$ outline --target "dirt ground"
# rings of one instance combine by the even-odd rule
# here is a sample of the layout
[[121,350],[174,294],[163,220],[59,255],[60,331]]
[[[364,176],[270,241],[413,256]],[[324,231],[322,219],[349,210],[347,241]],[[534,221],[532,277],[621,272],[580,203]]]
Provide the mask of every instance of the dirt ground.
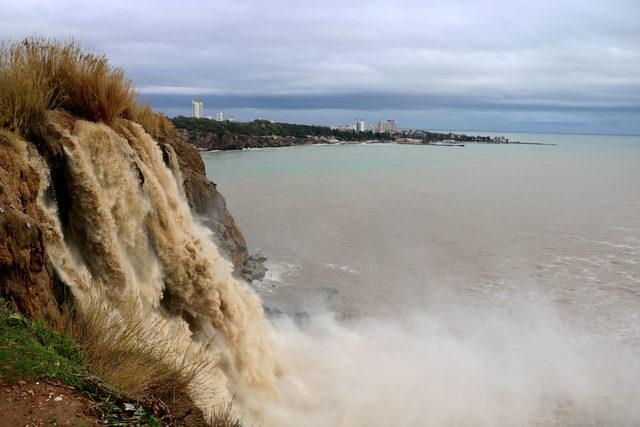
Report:
[[51,384],[40,381],[28,382],[21,381],[12,385],[0,384],[0,427],[68,426],[95,426],[99,425],[96,418],[92,416],[92,407],[90,402],[68,386]]

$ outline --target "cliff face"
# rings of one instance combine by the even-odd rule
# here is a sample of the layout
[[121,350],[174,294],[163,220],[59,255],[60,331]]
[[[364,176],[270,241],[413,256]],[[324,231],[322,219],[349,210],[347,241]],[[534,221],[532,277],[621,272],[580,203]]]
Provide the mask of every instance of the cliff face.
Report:
[[230,150],[248,148],[276,147],[311,144],[325,141],[305,138],[283,137],[251,136],[226,132],[221,135],[211,132],[191,131],[184,129],[177,129],[178,134],[191,144],[200,149],[209,150]]
[[[61,317],[60,303],[65,296],[65,286],[57,277],[46,253],[42,228],[39,223],[37,203],[38,194],[41,184],[39,175],[29,160],[28,150],[37,151],[46,162],[52,181],[46,192],[46,197],[56,198],[63,228],[74,222],[73,215],[69,215],[68,190],[70,186],[67,159],[65,152],[65,132],[73,129],[78,119],[62,111],[52,111],[33,142],[20,141],[11,134],[0,132],[0,296],[6,299],[18,310],[32,317],[41,317],[55,322]],[[177,133],[159,138],[158,142],[163,150],[165,162],[172,168],[177,167],[183,179],[183,187],[191,209],[212,232],[220,248],[233,263],[236,274],[250,280],[265,274],[261,265],[248,255],[245,239],[228,210],[223,196],[218,192],[215,184],[207,180],[203,162],[196,148],[187,142],[185,138]]]
[[38,174],[27,162],[27,147],[25,143],[8,134],[0,133],[0,295],[9,301],[18,310],[32,317],[45,318],[55,323],[61,314],[58,302],[61,297],[61,285],[55,278],[51,264],[47,258],[42,231],[38,224],[38,214],[36,204],[40,182]]

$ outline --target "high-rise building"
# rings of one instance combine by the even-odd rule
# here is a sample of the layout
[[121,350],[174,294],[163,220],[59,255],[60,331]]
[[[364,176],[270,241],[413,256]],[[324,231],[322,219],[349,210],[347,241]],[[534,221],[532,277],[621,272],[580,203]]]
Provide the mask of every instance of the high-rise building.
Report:
[[192,107],[193,117],[198,118],[203,118],[204,116],[204,104],[202,101],[198,100],[192,100]]
[[382,121],[378,122],[377,128],[377,132],[383,133],[386,132],[393,133],[398,131],[398,128],[397,121],[392,119],[388,119],[390,120]]
[[363,119],[357,119],[355,128],[356,132],[364,132],[365,130],[365,123]]
[[220,122],[224,121],[224,112],[218,112],[216,115],[216,120]]

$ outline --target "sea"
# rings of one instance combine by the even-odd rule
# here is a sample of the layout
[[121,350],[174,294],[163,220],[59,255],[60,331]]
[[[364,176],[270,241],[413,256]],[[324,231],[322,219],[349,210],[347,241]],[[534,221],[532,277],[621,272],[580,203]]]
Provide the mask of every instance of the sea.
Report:
[[316,145],[202,153],[208,177],[217,184],[253,252],[261,252],[268,260],[266,278],[253,284],[274,324],[291,338],[283,344],[291,352],[307,352],[292,363],[315,372],[317,376],[297,379],[314,385],[320,409],[316,418],[301,409],[290,409],[280,420],[301,419],[312,425],[640,425],[640,136],[465,132],[474,135],[505,136],[511,140],[555,145],[493,144],[466,144],[462,147],[391,144]]

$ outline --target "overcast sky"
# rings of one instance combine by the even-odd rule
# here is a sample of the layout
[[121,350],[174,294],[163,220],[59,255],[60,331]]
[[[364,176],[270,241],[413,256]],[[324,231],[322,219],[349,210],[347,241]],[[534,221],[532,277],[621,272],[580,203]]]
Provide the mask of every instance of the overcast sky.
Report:
[[258,116],[287,121],[333,124],[347,123],[360,116],[370,122],[395,117],[402,126],[417,128],[582,132],[587,133],[640,133],[640,0],[466,1],[397,0],[393,1],[303,0],[120,1],[21,0],[0,2],[0,37],[14,39],[33,34],[60,37],[74,36],[86,47],[109,56],[113,64],[123,67],[135,84],[158,108],[171,114],[190,114],[191,98],[204,98],[206,114],[214,115],[219,109],[246,120]]

